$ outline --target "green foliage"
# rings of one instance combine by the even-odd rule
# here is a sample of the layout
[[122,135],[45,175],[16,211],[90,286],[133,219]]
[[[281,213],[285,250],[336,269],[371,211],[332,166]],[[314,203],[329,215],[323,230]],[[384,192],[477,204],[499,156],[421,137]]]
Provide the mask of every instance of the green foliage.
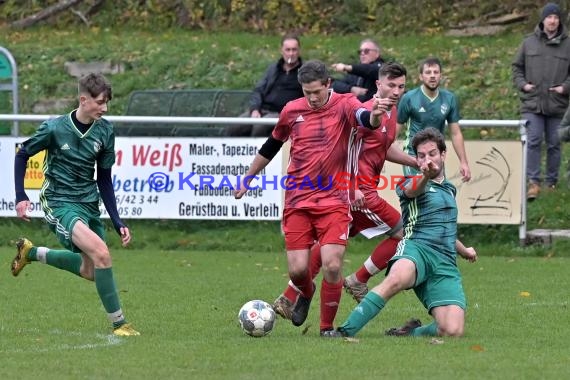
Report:
[[[4,30],[8,48],[16,58],[19,68],[21,102],[20,109],[22,113],[31,113],[34,104],[41,99],[75,97],[75,79],[66,74],[64,64],[68,61],[88,62],[101,60],[124,64],[124,72],[112,76],[114,95],[110,114],[123,114],[130,92],[147,89],[200,88],[251,89],[269,64],[279,57],[279,35],[271,34],[190,32],[179,28],[159,29],[151,32],[144,29],[121,29],[109,27],[73,28],[69,30],[46,27],[21,31]],[[428,55],[438,55],[444,63],[445,85],[459,96],[462,108],[462,117],[466,119],[518,119],[518,96],[511,83],[510,63],[523,36],[518,33],[511,33],[492,38],[482,37],[411,36],[383,37],[379,39],[386,59],[395,59],[406,65],[409,71],[407,87],[411,88],[417,85],[417,64]],[[363,36],[359,34],[341,35],[302,34],[302,56],[306,59],[320,59],[330,64],[337,62],[357,62],[358,58],[355,52]],[[495,137],[495,130],[489,130],[489,138]],[[53,110],[57,113],[67,110]]]
[[[188,29],[214,31],[231,30],[275,32],[294,30],[310,33],[332,34],[363,33],[386,35],[418,33],[432,35],[463,24],[483,24],[486,19],[515,11],[528,14],[526,27],[535,23],[543,2],[538,0],[506,0],[499,3],[489,0],[476,2],[464,1],[431,0],[419,3],[415,0],[388,0],[379,2],[370,0],[272,0],[265,1],[227,0],[158,0],[150,1],[128,0],[104,1],[101,10],[88,15],[88,20],[93,26],[104,27],[116,25],[151,29],[180,26]],[[42,9],[59,2],[55,0],[8,0],[0,4],[2,8],[0,23],[10,23],[37,13]],[[65,11],[46,22],[64,28],[84,23],[73,12]],[[86,13],[93,1],[87,1],[77,5],[74,9]]]

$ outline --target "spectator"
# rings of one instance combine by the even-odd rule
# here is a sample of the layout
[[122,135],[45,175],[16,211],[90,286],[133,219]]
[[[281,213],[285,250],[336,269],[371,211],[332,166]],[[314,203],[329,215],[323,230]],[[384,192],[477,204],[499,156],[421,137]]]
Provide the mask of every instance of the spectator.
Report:
[[360,60],[359,64],[348,65],[341,63],[336,63],[332,65],[334,71],[347,73],[342,79],[334,80],[332,86],[334,91],[338,93],[353,93],[361,102],[365,102],[373,97],[377,90],[376,85],[379,69],[384,62],[381,56],[381,48],[373,39],[366,39],[361,42],[358,52]]
[[562,117],[569,105],[570,77],[570,41],[567,34],[567,29],[561,21],[562,12],[559,6],[550,2],[543,8],[540,20],[533,33],[524,39],[512,63],[512,71],[514,84],[520,92],[521,110],[521,117],[529,121],[527,132],[527,163],[526,174],[529,185],[526,199],[531,202],[539,196],[541,188],[541,146],[544,138],[546,142],[546,166],[545,183],[547,188],[554,189],[557,183],[561,159],[560,146],[560,139],[558,131]]
[[[281,111],[287,102],[298,98],[303,97],[303,92],[300,84],[297,79],[298,70],[302,64],[302,60],[300,56],[300,40],[296,35],[288,34],[281,39],[281,53],[282,57],[275,63],[270,65],[267,69],[263,78],[259,81],[254,89],[250,102],[249,111],[239,116],[241,117],[264,118],[278,118]],[[241,136],[268,137],[272,132],[274,125],[234,125],[226,127],[223,135],[230,136]]]

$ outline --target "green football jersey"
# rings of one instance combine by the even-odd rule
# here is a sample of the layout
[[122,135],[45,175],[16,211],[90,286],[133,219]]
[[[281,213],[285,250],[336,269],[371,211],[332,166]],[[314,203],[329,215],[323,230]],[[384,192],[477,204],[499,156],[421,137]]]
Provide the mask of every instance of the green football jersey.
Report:
[[[427,183],[424,193],[414,198],[406,197],[401,187],[397,186],[396,191],[400,199],[404,229],[404,238],[420,242],[443,254],[455,264],[456,258],[456,252],[455,243],[457,235],[457,206],[455,198],[457,188],[450,182],[445,180],[440,184],[431,180]],[[409,178],[405,183],[413,180]]]
[[411,143],[412,139],[418,131],[429,127],[433,127],[439,130],[444,136],[445,123],[456,123],[460,121],[459,105],[456,96],[451,92],[444,89],[439,89],[438,94],[434,99],[429,98],[423,91],[421,86],[406,93],[401,99],[398,105],[398,123],[407,125],[404,149],[408,154],[415,155]]
[[44,201],[58,201],[86,203],[99,201],[99,194],[94,176],[96,164],[103,168],[111,168],[115,162],[115,155],[114,148],[115,140],[112,123],[104,119],[96,120],[83,135],[72,122],[71,113],[43,122],[35,134],[23,143],[27,153],[32,156],[41,151],[46,150],[43,168],[45,179],[40,192],[40,200],[45,207]]

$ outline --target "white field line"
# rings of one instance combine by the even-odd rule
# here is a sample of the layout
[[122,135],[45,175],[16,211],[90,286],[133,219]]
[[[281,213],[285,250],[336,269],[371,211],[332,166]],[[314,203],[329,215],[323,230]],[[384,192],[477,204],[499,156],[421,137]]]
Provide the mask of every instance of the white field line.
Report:
[[[76,331],[64,331],[57,329],[48,332],[49,335],[58,335],[63,337],[67,336],[84,337],[85,343],[75,344],[69,344],[65,343],[59,344],[55,344],[50,347],[44,347],[40,348],[30,347],[24,349],[20,348],[16,349],[0,349],[0,354],[11,353],[26,353],[30,352],[35,353],[70,350],[76,350],[95,349],[113,346],[122,344],[125,340],[112,334],[108,334],[108,335],[97,333],[93,336],[89,337],[84,333]],[[40,333],[39,329],[35,328],[30,329],[18,329],[17,333]],[[10,332],[3,327],[0,329],[4,335],[6,333]]]

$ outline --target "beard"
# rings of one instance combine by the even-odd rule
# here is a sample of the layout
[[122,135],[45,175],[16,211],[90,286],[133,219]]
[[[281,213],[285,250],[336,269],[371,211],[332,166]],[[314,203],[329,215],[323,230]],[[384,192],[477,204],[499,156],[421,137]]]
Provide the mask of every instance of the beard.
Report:
[[434,84],[430,82],[424,82],[424,86],[430,90],[433,91],[437,90],[439,86],[439,83],[437,82]]

